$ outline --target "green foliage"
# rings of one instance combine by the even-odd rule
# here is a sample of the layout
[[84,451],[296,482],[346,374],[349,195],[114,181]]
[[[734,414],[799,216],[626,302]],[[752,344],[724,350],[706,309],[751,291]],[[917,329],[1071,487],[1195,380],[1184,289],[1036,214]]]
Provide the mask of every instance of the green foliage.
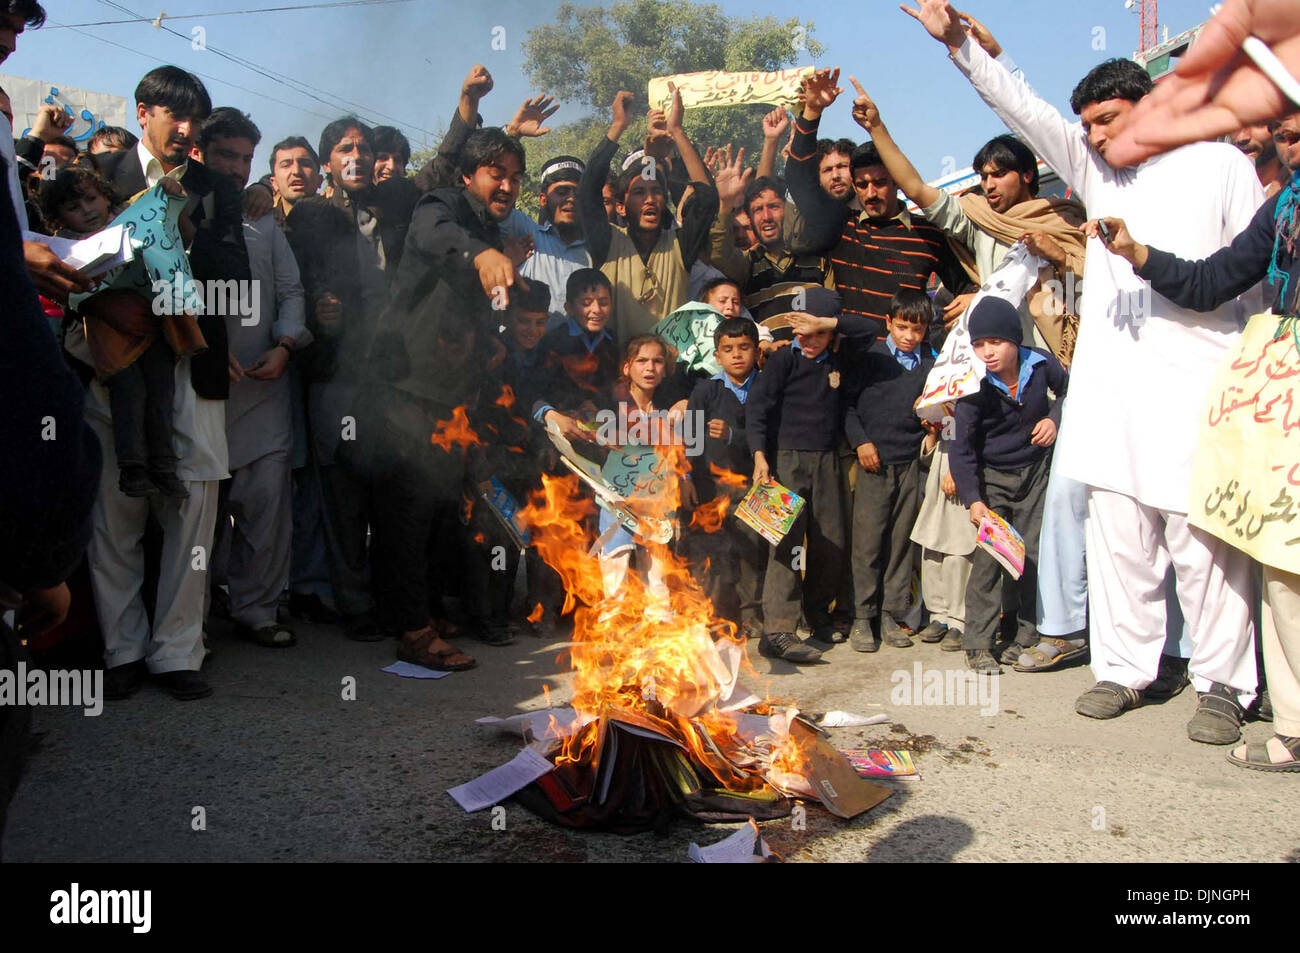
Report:
[[[646,132],[647,84],[655,76],[716,69],[772,71],[787,68],[821,55],[821,47],[812,39],[813,22],[801,24],[797,18],[782,20],[771,16],[742,18],[727,16],[717,4],[678,0],[627,0],[598,8],[565,3],[558,8],[554,21],[531,30],[524,43],[525,71],[536,89],[554,95],[562,103],[584,105],[592,112],[588,117],[558,128],[540,140],[524,140],[528,159],[524,190],[532,196],[519,204],[535,211],[537,172],[545,158],[570,153],[585,160],[601,139],[609,122],[609,107],[619,89],[634,92],[633,121],[623,136],[617,161],[641,145]],[[702,156],[706,147],[732,144],[745,147],[747,160],[756,164],[762,145],[761,118],[770,107],[755,105],[687,109],[682,125]]]

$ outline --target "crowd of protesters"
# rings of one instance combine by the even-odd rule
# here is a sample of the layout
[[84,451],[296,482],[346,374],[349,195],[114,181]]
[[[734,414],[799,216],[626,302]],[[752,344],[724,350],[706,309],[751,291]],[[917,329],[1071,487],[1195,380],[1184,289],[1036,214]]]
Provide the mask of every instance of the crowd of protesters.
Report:
[[[982,676],[1058,670],[1089,655],[1097,683],[1075,702],[1078,714],[1104,719],[1193,687],[1199,700],[1187,730],[1195,742],[1235,744],[1248,717],[1274,721],[1275,738],[1231,750],[1234,764],[1270,770],[1300,770],[1300,581],[1293,566],[1266,566],[1189,523],[1188,498],[1199,416],[1212,377],[1253,313],[1296,314],[1300,117],[1292,103],[1226,137],[1191,143],[1128,169],[1107,159],[1154,83],[1132,60],[1101,62],[1072,91],[1073,123],[1043,101],[985,25],[937,0],[910,11],[999,118],[971,162],[980,184],[961,195],[925,183],[857,78],[850,108],[865,140],[819,139],[820,117],[847,96],[834,69],[806,77],[793,116],[777,108],[762,120],[763,153],[755,169],[723,142],[700,151],[683,130],[680,97],[650,112],[647,139],[622,155],[635,96],[618,92],[606,135],[588,157],[550,155],[540,167],[537,221],[517,208],[527,149],[544,149],[551,99],[527,99],[504,127],[485,125],[479,111],[494,82],[481,65],[469,71],[437,155],[416,171],[402,132],[347,116],[271,145],[267,174],[252,167],[261,136],[252,116],[212,102],[199,78],[173,65],[147,72],[134,92],[139,134],[104,126],[82,151],[61,108],[45,106],[25,137],[0,128],[10,199],[3,207],[6,411],[0,589],[30,637],[66,615],[101,633],[107,698],[127,699],[151,676],[180,700],[206,697],[210,618],[267,649],[295,646],[294,620],[335,625],[359,642],[396,638],[398,659],[445,671],[473,668],[465,638],[495,647],[563,625],[560,579],[483,504],[494,493],[526,502],[558,468],[547,430],[599,457],[598,413],[703,421],[703,449],[682,468],[673,544],[723,615],[766,656],[807,665],[838,641],[864,653],[936,644]],[[178,226],[196,283],[243,283],[257,299],[255,323],[215,309],[160,319],[142,296],[101,292],[39,240],[93,236],[133,199],[158,187],[180,204]],[[946,336],[960,327],[986,372],[942,423],[915,413]],[[605,512],[591,523],[610,595],[635,571],[661,592],[663,566],[632,529]],[[773,546],[735,518],[735,505],[753,485],[776,481],[806,501],[795,528]],[[1017,246],[1041,260],[1040,280],[1019,304],[976,294]],[[990,513],[1008,520],[1025,538],[1025,571],[1016,581],[975,537]],[[684,308],[712,332],[694,361],[654,332]],[[0,54],[45,16],[34,0],[0,4]],[[1113,306],[1143,282],[1153,291],[1140,330]],[[1040,159],[1071,189],[1067,198],[1040,196]],[[726,517],[707,534],[689,512],[711,506]],[[46,417],[66,436],[41,441]]]

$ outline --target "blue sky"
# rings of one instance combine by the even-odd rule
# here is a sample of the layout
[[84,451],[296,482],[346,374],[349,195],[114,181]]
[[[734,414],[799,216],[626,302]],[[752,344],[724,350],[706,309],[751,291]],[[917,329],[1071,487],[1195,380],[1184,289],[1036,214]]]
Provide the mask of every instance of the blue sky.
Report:
[[[250,113],[264,134],[256,163],[264,169],[270,144],[290,134],[304,134],[313,142],[328,119],[345,112],[203,49],[194,51],[188,38],[195,25],[204,28],[208,44],[300,81],[335,103],[342,98],[360,105],[363,117],[401,126],[418,149],[421,135],[444,128],[463,77],[475,61],[489,66],[497,86],[482,108],[488,123],[504,123],[530,90],[523,74],[521,45],[529,28],[550,20],[559,3],[504,0],[489,3],[419,0],[382,6],[169,20],[185,40],[141,23],[53,30],[54,25],[121,19],[127,16],[102,0],[48,0],[48,26],[25,34],[0,71],[130,97],[139,76],[158,63],[173,63],[202,74],[216,105],[234,105]],[[842,67],[842,86],[853,72],[878,102],[887,125],[927,179],[941,174],[947,156],[962,168],[983,142],[1004,130],[922,28],[888,0],[822,5],[793,0],[721,0],[727,14],[812,18],[824,51],[816,65]],[[1068,92],[1087,70],[1105,57],[1131,55],[1138,39],[1138,17],[1119,0],[1040,0],[985,0],[967,9],[987,25],[1021,65],[1035,89],[1068,115]],[[172,0],[165,5],[169,16],[285,5],[307,0]],[[1209,17],[1207,0],[1161,0],[1160,23],[1175,34]],[[823,120],[824,135],[864,138],[849,117],[848,93]],[[162,1],[122,0],[122,5],[143,16],[155,16]],[[505,28],[505,51],[492,50],[494,27]],[[554,117],[559,123],[583,115],[582,107],[569,107]]]

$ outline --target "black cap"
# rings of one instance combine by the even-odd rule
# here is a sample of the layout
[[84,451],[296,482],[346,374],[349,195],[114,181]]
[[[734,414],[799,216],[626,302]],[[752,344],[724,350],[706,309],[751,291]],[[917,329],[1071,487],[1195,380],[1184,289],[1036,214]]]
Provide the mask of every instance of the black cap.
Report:
[[1016,308],[1004,299],[989,295],[983,298],[972,311],[968,323],[968,331],[972,342],[982,339],[995,338],[1011,341],[1018,345],[1022,345],[1023,337],[1020,316]]
[[[841,297],[835,290],[820,286],[803,289],[804,306],[800,310],[815,317],[838,317],[843,310]],[[794,298],[797,300],[798,294]]]
[[564,155],[551,158],[544,163],[540,170],[542,191],[545,192],[551,184],[561,181],[579,182],[586,165],[577,157]]

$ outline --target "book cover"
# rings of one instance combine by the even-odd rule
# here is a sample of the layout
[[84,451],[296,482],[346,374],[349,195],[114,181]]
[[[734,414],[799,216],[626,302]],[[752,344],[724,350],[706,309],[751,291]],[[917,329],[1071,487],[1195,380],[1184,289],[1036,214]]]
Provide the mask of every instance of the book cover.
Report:
[[1022,537],[1012,526],[994,512],[990,511],[988,515],[982,519],[977,531],[977,545],[989,552],[1016,580],[1023,574],[1025,558],[1025,545]]
[[910,751],[902,750],[867,749],[842,749],[842,752],[860,776],[867,777],[887,778],[896,777],[914,777],[918,776]]
[[779,544],[791,528],[805,504],[805,500],[797,494],[780,484],[774,481],[770,483],[753,485],[736,508],[736,517],[752,528],[773,545]]

